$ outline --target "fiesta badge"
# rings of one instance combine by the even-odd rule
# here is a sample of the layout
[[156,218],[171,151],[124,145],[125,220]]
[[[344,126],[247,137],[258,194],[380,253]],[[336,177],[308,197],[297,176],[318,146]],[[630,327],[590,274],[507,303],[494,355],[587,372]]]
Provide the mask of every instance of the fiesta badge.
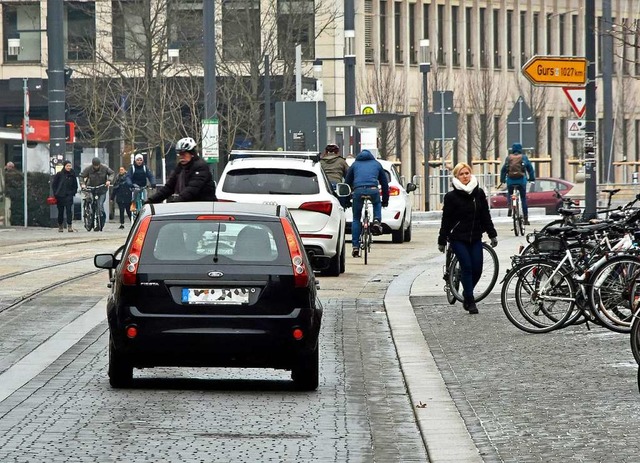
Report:
[[212,278],[219,278],[223,276],[224,274],[223,272],[217,271],[212,271],[208,273],[208,276]]

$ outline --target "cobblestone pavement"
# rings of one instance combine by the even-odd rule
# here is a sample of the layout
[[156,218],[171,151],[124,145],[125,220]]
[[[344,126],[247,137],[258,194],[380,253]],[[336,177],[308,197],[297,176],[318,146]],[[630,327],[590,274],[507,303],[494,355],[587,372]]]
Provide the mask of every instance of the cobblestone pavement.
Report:
[[[382,255],[385,248],[398,255],[398,246],[380,242],[377,255],[366,268],[361,262],[349,262],[348,276],[321,280],[321,293],[325,310],[321,335],[321,385],[316,393],[295,392],[288,373],[269,370],[196,369],[162,369],[136,370],[136,388],[112,391],[107,382],[107,326],[102,322],[41,373],[0,403],[0,461],[24,462],[63,461],[91,462],[140,461],[167,462],[187,461],[220,462],[388,462],[427,461],[424,444],[416,424],[397,359],[381,296],[404,262],[390,264]],[[106,294],[106,273],[49,293],[16,309],[0,313],[0,374]],[[23,239],[12,235],[11,243],[20,244]],[[406,255],[412,254],[409,244],[401,248]],[[55,239],[51,247],[69,245]],[[38,250],[55,260],[54,254]],[[45,230],[40,239],[50,239]],[[425,245],[416,237],[416,247]],[[36,257],[25,255],[39,265]]]
[[626,463],[637,462],[640,454],[640,442],[636,430],[640,413],[636,375],[637,366],[630,351],[628,335],[617,334],[596,326],[589,332],[583,324],[550,333],[534,335],[521,332],[508,321],[501,308],[498,292],[479,304],[480,315],[469,316],[459,305],[450,306],[442,296],[412,298],[415,313],[437,365],[474,441],[486,462],[605,462]]

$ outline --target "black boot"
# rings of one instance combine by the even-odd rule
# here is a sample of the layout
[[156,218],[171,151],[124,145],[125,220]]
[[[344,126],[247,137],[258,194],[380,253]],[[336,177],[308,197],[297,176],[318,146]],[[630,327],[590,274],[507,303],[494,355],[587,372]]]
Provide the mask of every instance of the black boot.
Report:
[[524,215],[524,225],[525,225],[529,226],[530,224],[529,219],[528,221],[528,216],[526,215]]
[[468,308],[467,309],[470,314],[478,314],[478,309],[474,300],[468,304]]

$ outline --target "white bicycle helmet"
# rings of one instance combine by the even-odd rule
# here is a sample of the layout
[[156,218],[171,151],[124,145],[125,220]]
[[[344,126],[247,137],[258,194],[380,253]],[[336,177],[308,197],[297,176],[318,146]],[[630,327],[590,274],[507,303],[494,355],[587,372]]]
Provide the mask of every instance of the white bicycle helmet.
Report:
[[177,152],[186,151],[192,152],[195,151],[197,145],[194,139],[189,137],[186,137],[181,139],[176,143],[175,148]]

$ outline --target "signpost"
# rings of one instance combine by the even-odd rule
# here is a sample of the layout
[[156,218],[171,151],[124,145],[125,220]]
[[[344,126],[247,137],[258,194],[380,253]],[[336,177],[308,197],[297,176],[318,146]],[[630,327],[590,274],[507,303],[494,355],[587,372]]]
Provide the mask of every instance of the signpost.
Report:
[[569,139],[578,139],[585,138],[585,132],[586,122],[581,119],[573,119],[567,121],[567,134]]
[[522,96],[520,96],[507,118],[507,140],[509,147],[514,143],[520,143],[524,149],[534,150],[536,146],[536,132],[535,119],[531,110],[524,100]]
[[575,57],[549,56],[533,56],[522,68],[523,75],[534,85],[554,86],[583,86],[586,84],[587,72],[587,58]]
[[581,119],[584,114],[586,109],[586,88],[565,87],[563,90],[569,101],[577,117]]
[[202,143],[202,156],[205,161],[210,164],[219,162],[219,142],[218,121],[217,117],[212,119],[204,119],[202,122],[202,132],[203,136]]

